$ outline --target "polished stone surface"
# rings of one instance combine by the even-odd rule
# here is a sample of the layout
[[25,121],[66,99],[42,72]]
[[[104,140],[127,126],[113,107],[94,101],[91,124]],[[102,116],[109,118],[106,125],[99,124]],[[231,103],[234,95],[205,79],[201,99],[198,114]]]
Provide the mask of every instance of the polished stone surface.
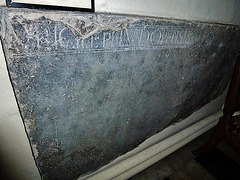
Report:
[[223,93],[227,86],[237,54],[240,48],[239,28],[234,26],[178,21],[126,16],[72,12],[6,9],[2,8],[1,13],[1,38],[12,82],[19,106],[35,156],[36,162],[43,179],[75,179],[79,176],[93,171],[104,165],[137,146],[146,139],[171,124],[185,118]]

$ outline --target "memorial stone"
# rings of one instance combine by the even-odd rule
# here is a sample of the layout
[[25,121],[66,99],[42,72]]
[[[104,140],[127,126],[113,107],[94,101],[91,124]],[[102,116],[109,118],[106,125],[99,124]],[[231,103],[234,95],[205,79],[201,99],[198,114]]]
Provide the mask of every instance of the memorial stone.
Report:
[[11,80],[19,107],[26,129],[37,165],[43,179],[73,179],[96,170],[136,147],[149,137],[159,132],[171,124],[186,118],[194,112],[221,95],[227,87],[240,46],[240,31],[238,26],[151,18],[105,14],[57,11],[5,8],[1,8],[1,30],[0,34]]

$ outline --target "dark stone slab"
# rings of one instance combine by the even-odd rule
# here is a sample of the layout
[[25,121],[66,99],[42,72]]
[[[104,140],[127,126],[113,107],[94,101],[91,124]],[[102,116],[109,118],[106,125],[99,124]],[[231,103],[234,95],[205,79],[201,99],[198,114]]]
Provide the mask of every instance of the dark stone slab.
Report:
[[1,9],[1,38],[13,86],[30,141],[35,153],[36,162],[43,179],[75,179],[79,176],[95,170],[137,146],[146,139],[171,124],[187,117],[195,111],[219,96],[225,90],[232,72],[235,59],[240,46],[239,28],[234,26],[178,21],[99,14],[93,14],[67,12],[7,9]]

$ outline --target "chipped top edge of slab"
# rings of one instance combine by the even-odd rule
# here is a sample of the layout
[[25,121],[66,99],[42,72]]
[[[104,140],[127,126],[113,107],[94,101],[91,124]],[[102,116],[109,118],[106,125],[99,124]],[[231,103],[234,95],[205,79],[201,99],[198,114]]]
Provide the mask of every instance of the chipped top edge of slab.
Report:
[[[225,23],[209,22],[200,21],[194,20],[180,19],[161,17],[146,16],[138,15],[127,14],[111,13],[98,12],[90,13],[92,12],[73,11],[56,10],[42,9],[32,9],[24,8],[0,7],[0,11],[2,8],[3,10],[12,12],[14,11],[18,13],[21,12],[23,13],[28,12],[35,13],[44,12],[45,15],[51,15],[54,11],[54,15],[58,14],[62,14],[64,12],[68,14],[75,15],[99,15],[113,16],[111,15],[117,16],[121,18],[128,17],[132,18],[134,20],[149,20],[168,21],[178,23],[188,23],[197,24],[208,25],[223,26],[236,27],[238,30],[240,27],[240,25],[230,24]],[[35,19],[38,17],[34,18]]]

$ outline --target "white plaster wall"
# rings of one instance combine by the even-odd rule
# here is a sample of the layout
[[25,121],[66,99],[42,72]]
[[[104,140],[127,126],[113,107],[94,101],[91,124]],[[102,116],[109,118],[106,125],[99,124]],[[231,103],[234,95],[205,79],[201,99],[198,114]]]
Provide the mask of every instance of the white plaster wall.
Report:
[[112,13],[127,14],[149,16],[161,17],[168,18],[181,19],[201,21],[208,22],[213,22],[240,25],[240,0],[95,0],[95,11],[98,12]]
[[4,0],[0,0],[0,6],[6,6],[6,1]]
[[24,126],[19,112],[13,91],[7,71],[5,59],[3,53],[2,46],[0,43],[0,167],[4,168],[4,173],[9,175],[11,179],[18,180],[39,180],[40,176],[34,161],[27,136],[25,132]]

